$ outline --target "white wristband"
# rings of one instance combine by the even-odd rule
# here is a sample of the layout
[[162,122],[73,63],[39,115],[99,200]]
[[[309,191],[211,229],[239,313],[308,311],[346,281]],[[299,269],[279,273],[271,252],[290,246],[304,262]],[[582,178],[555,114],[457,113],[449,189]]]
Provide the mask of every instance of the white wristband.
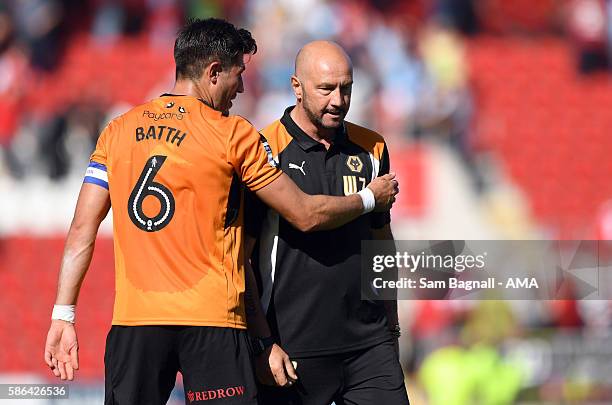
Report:
[[61,320],[73,323],[75,322],[75,305],[54,305],[52,313],[52,320]]
[[366,187],[357,193],[361,198],[363,203],[364,209],[363,214],[369,213],[369,212],[373,211],[376,205],[376,203],[374,195],[371,189],[367,187]]

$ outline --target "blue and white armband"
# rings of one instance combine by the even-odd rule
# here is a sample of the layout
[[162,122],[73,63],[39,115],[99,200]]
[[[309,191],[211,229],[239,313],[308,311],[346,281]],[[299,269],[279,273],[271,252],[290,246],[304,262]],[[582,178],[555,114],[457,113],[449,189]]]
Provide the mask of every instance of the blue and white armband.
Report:
[[96,184],[109,190],[108,180],[107,169],[105,165],[92,161],[88,165],[83,182],[88,183]]

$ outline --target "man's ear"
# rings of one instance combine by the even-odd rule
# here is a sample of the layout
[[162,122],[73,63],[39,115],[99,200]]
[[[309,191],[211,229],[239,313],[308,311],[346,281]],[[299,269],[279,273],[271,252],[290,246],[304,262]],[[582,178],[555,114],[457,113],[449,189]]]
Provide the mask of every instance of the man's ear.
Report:
[[218,61],[212,61],[205,70],[205,74],[211,83],[216,84],[220,74],[223,70],[221,63]]
[[292,75],[290,81],[291,79],[291,86],[293,90],[295,96],[298,102],[302,101],[303,92],[302,85],[299,79],[294,75]]

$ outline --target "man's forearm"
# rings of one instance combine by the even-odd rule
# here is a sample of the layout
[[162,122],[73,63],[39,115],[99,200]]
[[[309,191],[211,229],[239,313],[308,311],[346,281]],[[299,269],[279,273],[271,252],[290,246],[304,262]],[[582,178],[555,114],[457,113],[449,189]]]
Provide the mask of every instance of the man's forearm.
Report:
[[344,197],[320,195],[309,195],[300,190],[297,186],[286,174],[283,174],[266,186],[256,191],[256,195],[267,205],[275,210],[296,228],[303,232],[335,228],[345,224],[355,219],[364,213],[364,202],[372,203],[367,209],[374,208],[378,209],[391,206],[397,193],[397,183],[393,179],[393,175],[387,175],[374,179],[367,187],[371,194],[369,198],[365,194],[362,199],[361,193]]
[[311,224],[310,231],[334,229],[351,221],[362,215],[364,210],[362,200],[358,195],[352,195],[345,197],[339,197],[319,195],[312,195],[307,198],[307,207],[304,211],[310,214]]
[[80,227],[73,225],[68,235],[63,255],[59,277],[56,304],[60,304],[75,305],[83,280],[88,269],[92,258],[97,230],[96,228],[93,232],[85,226]]
[[91,261],[97,233],[100,224],[107,214],[110,208],[110,200],[108,190],[96,185],[84,183],[81,188],[73,220],[66,240],[58,283],[58,288],[56,300],[56,304],[75,305],[78,298],[80,288]]
[[245,264],[245,308],[247,320],[247,330],[252,337],[264,338],[270,336],[271,332],[261,305],[254,273],[251,265],[248,259]]

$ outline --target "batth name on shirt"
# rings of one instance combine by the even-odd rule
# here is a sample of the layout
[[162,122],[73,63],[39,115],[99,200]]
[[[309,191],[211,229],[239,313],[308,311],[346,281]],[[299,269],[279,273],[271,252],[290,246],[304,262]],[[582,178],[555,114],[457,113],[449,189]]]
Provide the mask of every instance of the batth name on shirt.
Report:
[[179,129],[167,126],[161,125],[150,125],[146,131],[144,127],[137,127],[135,133],[136,141],[138,142],[151,139],[157,140],[161,140],[165,135],[165,141],[180,146],[182,142],[188,134],[185,132],[183,132]]

